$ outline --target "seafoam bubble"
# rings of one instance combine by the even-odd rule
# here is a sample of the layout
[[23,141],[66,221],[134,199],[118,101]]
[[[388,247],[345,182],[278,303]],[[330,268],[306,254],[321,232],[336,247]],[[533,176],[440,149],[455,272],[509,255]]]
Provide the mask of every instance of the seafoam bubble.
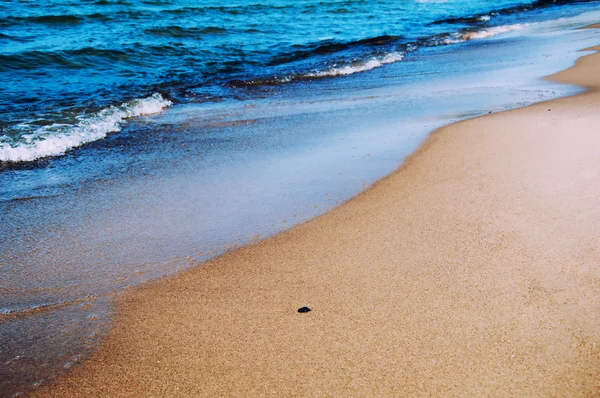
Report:
[[118,106],[111,106],[91,115],[83,115],[78,118],[79,122],[75,124],[54,124],[38,128],[30,133],[22,136],[20,141],[15,142],[5,141],[0,143],[0,161],[13,162],[32,161],[44,157],[61,155],[71,149],[106,137],[108,133],[120,131],[122,125],[128,118],[146,115],[155,114],[172,105],[172,102],[156,93],[149,97],[126,102]]

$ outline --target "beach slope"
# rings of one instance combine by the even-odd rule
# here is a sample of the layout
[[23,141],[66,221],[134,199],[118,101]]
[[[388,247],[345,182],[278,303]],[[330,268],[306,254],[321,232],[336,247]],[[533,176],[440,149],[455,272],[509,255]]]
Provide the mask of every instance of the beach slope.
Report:
[[[335,210],[280,235],[230,253],[181,274],[128,291],[119,296],[114,330],[97,353],[54,385],[37,392],[41,396],[195,396],[600,396],[600,74],[600,55],[593,54],[580,59],[575,67],[550,78],[587,87],[587,93],[465,121],[440,129],[398,171]],[[296,311],[305,305],[313,309],[306,314]]]

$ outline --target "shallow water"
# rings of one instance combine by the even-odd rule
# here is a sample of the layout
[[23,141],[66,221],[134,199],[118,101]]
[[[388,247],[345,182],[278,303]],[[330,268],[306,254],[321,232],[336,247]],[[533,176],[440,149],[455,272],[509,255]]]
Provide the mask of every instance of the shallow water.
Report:
[[[0,337],[3,349],[0,353],[0,391],[10,393],[47,383],[56,373],[73,365],[93,349],[110,325],[111,308],[108,299],[113,292],[192,266],[221,252],[277,232],[318,215],[349,198],[398,167],[406,156],[413,152],[434,128],[457,120],[574,93],[580,89],[539,81],[539,77],[568,67],[580,54],[577,50],[597,44],[597,31],[572,29],[598,20],[597,12],[559,20],[564,8],[538,9],[532,22],[521,18],[519,27],[485,38],[440,46],[424,47],[406,54],[402,61],[350,75],[273,85],[239,85],[236,96],[208,102],[177,101],[164,112],[120,121],[120,132],[84,145],[62,156],[30,162],[6,163],[0,171],[0,263],[2,270],[0,284]],[[572,12],[583,4],[567,8]]]

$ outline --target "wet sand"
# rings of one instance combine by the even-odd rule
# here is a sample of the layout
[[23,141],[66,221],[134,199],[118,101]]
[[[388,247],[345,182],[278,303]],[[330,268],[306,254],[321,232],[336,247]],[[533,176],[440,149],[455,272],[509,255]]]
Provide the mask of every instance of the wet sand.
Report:
[[[391,396],[598,396],[600,392],[600,77],[600,54],[581,58],[575,67],[551,78],[588,87],[588,93],[463,122],[438,130],[399,170],[354,199],[327,214],[274,237],[227,254],[177,275],[126,292],[119,297],[114,329],[99,351],[54,385],[38,392],[42,396]],[[305,305],[313,311],[297,313]]]

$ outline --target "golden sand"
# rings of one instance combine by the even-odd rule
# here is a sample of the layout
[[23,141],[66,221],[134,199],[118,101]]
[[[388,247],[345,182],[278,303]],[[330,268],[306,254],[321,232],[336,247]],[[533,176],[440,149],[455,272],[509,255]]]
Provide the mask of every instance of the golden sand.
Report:
[[[40,392],[42,396],[178,396],[600,396],[600,91],[600,55],[581,58],[576,67],[551,78],[588,87],[588,93],[463,122],[438,130],[399,170],[354,199],[327,214],[260,243],[234,251],[194,269],[125,293],[119,299],[114,331],[96,354],[53,386]],[[301,306],[310,306],[311,313],[297,313]]]

